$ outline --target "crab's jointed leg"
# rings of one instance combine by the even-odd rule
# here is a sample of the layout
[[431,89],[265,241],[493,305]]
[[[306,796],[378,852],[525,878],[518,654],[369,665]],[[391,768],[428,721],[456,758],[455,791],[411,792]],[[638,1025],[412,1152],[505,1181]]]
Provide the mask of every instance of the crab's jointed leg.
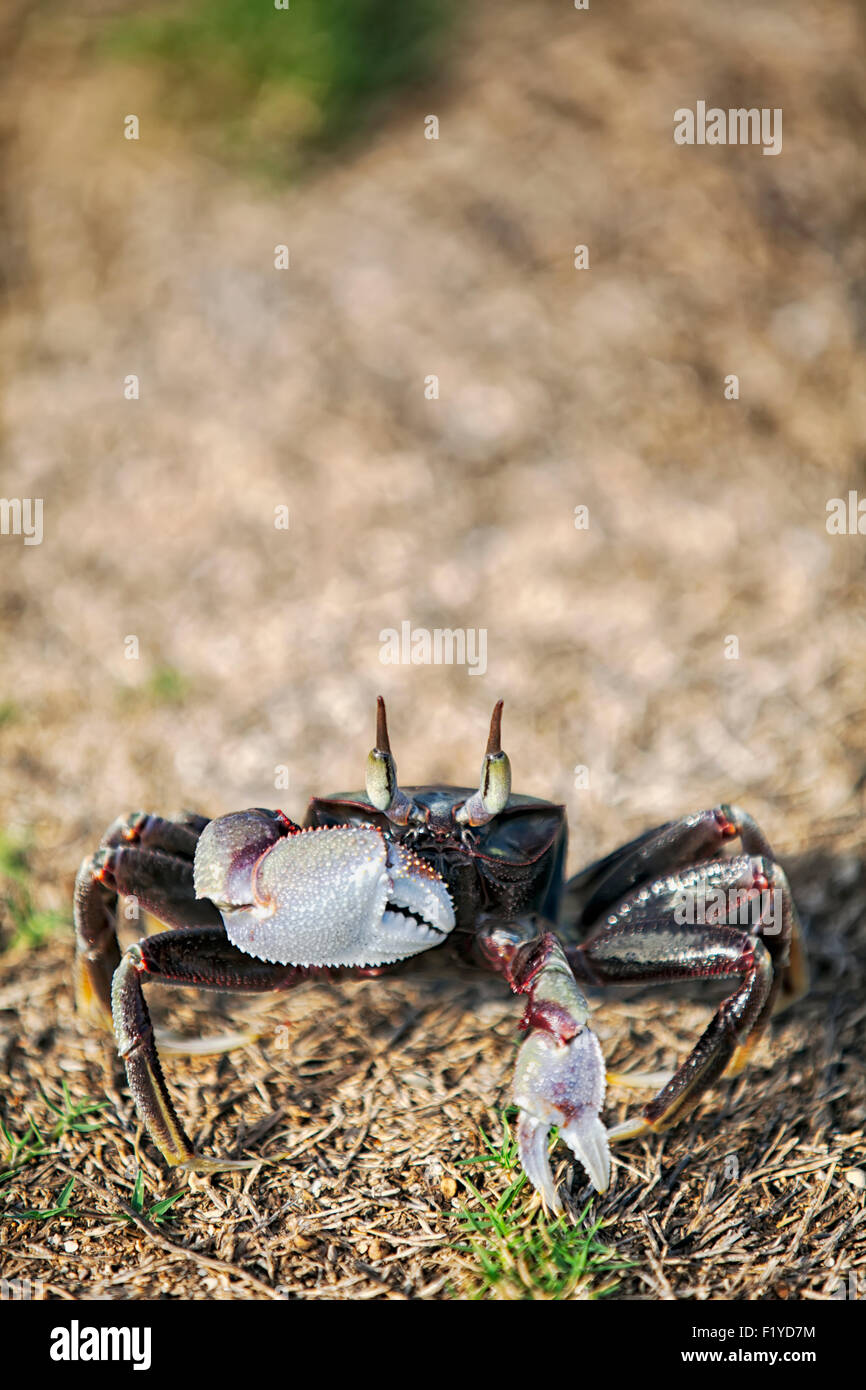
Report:
[[197,1156],[169,1096],[153,1035],[153,1030],[142,987],[145,982],[250,993],[285,991],[313,977],[350,977],[381,972],[349,968],[332,970],[266,963],[240,951],[228,941],[222,926],[171,931],[147,937],[127,950],[113,979],[112,998],[115,1032],[136,1108],[152,1139],[169,1165],[182,1165],[205,1172],[238,1166],[230,1160],[211,1160]]
[[560,919],[569,933],[597,928],[612,909],[639,902],[641,898],[663,882],[662,876],[688,871],[696,873],[708,867],[728,862],[720,858],[723,850],[739,837],[744,855],[768,860],[789,905],[790,930],[785,961],[774,959],[783,976],[774,1009],[787,1007],[808,992],[808,969],[799,922],[782,869],[776,863],[769,841],[753,817],[735,805],[723,804],[653,828],[579,872],[565,886]]
[[210,903],[196,900],[193,882],[193,858],[198,839],[208,818],[190,813],[173,822],[138,811],[113,823],[95,854],[83,861],[75,881],[74,916],[76,938],[75,987],[78,1008],[103,1026],[111,1029],[111,979],[121,959],[116,930],[117,894],[135,896],[139,906],[167,924],[179,926],[219,923],[219,915]]
[[[747,854],[727,859],[716,859],[668,874],[627,894],[607,916],[603,927],[589,940],[566,951],[577,978],[596,984],[657,983],[689,978],[742,977],[741,985],[723,1002],[690,1054],[639,1116],[610,1130],[610,1139],[622,1139],[668,1127],[695,1105],[707,1088],[720,1076],[740,1072],[774,1011],[805,985],[796,911],[784,871],[769,858]],[[720,904],[691,922],[677,915],[679,905],[687,901]]]

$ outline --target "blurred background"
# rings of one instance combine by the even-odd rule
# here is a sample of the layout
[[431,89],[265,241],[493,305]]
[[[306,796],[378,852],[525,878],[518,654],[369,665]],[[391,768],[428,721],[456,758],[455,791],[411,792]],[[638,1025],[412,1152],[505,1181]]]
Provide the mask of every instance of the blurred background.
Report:
[[[864,335],[861,7],[851,4],[630,5],[584,13],[564,5],[295,4],[288,13],[235,0],[153,7],[93,0],[59,18],[40,4],[11,4],[4,18],[2,495],[44,498],[44,543],[2,537],[2,823],[30,827],[65,870],[120,809],[193,805],[211,813],[274,800],[275,766],[289,767],[288,808],[300,813],[310,793],[359,785],[378,691],[386,693],[402,779],[475,781],[492,702],[506,698],[505,734],[520,789],[568,802],[580,854],[606,848],[641,822],[735,797],[748,803],[785,848],[805,844],[815,823],[853,812],[864,768],[862,537],[828,535],[826,501],[866,484],[863,467]],[[784,151],[675,145],[672,112],[697,102],[783,108]],[[487,630],[486,674],[455,665],[382,665],[380,631],[412,627]],[[725,400],[725,377],[739,376],[740,400]],[[589,269],[574,269],[574,246],[588,246]],[[128,114],[139,117],[140,139],[123,138]],[[289,269],[275,269],[276,246],[289,247]],[[576,506],[589,508],[589,529],[575,529]],[[587,766],[589,788],[575,788],[574,766]]]
[[[287,12],[241,0],[181,1],[160,10],[141,0],[80,0],[62,12],[33,0],[6,0],[0,26],[1,495],[44,500],[43,543],[0,536],[0,829],[10,883],[28,862],[33,906],[68,920],[73,871],[118,812],[191,807],[210,814],[274,803],[300,817],[309,795],[361,785],[379,691],[385,694],[402,782],[476,781],[492,703],[501,696],[516,789],[568,804],[573,868],[656,821],[732,799],[753,811],[783,859],[822,845],[859,863],[866,752],[862,536],[827,533],[827,500],[866,490],[863,5],[852,0],[708,4],[677,0],[575,9],[567,3],[293,2]],[[674,111],[697,104],[783,109],[783,152],[674,144]],[[382,631],[485,630],[487,668],[382,663]],[[20,886],[6,893],[6,944],[20,919]],[[575,269],[575,246],[588,247],[589,268]]]

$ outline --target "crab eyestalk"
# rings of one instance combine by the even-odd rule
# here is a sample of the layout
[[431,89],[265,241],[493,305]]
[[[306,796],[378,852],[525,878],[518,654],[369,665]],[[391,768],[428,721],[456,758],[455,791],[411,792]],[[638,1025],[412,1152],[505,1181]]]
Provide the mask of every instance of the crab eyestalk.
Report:
[[396,764],[391,751],[387,727],[385,704],[382,696],[377,696],[377,718],[376,745],[368,756],[366,772],[366,791],[371,804],[378,810],[386,814],[392,823],[404,825],[417,818],[417,809],[409,798],[398,788]]
[[486,824],[503,811],[507,805],[511,789],[511,768],[509,759],[501,747],[501,722],[503,701],[499,700],[493,709],[487,747],[481,769],[479,790],[455,812],[455,819],[459,824],[474,827]]

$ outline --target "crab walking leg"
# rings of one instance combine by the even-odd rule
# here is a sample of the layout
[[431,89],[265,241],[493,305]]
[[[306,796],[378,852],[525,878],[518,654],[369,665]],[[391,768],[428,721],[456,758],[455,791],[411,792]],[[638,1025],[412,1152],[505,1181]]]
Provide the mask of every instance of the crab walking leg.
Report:
[[515,993],[528,995],[521,1029],[529,1034],[518,1053],[514,1082],[514,1098],[519,1108],[518,1141],[522,1166],[548,1208],[557,1214],[563,1209],[554,1185],[548,1154],[548,1137],[552,1125],[560,1126],[560,1135],[585,1168],[595,1189],[604,1193],[610,1181],[610,1157],[605,1128],[599,1116],[605,1093],[605,1066],[597,1038],[588,1025],[589,1009],[561,945],[552,931],[527,940],[518,923],[485,928],[478,940],[478,950],[486,963],[505,976]]
[[252,993],[286,991],[313,977],[352,977],[382,973],[378,970],[344,968],[328,970],[267,963],[241,952],[228,941],[223,928],[203,926],[146,937],[125,952],[112,983],[112,1009],[119,1054],[123,1059],[136,1109],[149,1134],[170,1166],[184,1165],[204,1172],[249,1165],[248,1161],[238,1164],[228,1160],[211,1160],[198,1157],[182,1125],[169,1094],[155,1044],[152,1024],[142,988],[145,982]]
[[76,880],[74,896],[74,918],[76,938],[75,989],[78,1008],[106,1027],[111,1028],[111,978],[121,959],[116,930],[117,894],[135,897],[139,906],[166,923],[179,926],[219,923],[220,917],[212,905],[195,899],[192,864],[196,842],[208,819],[190,814],[175,822],[138,812],[111,825],[96,853],[81,864]]
[[[662,880],[628,899],[608,919],[610,925],[582,946],[568,949],[568,958],[578,978],[597,983],[654,983],[682,979],[742,975],[743,983],[718,1009],[705,1033],[673,1076],[645,1108],[641,1119],[626,1122],[611,1131],[611,1138],[620,1139],[667,1128],[696,1104],[703,1092],[723,1073],[734,1074],[741,1070],[765,1028],[782,988],[797,916],[782,869],[764,859],[748,857],[714,863]],[[678,892],[691,892],[711,881],[745,889],[736,899],[738,908],[756,907],[756,917],[751,932],[705,920],[693,925],[676,920],[670,899]],[[765,897],[769,884],[778,890],[782,907],[779,917]]]
[[120,961],[120,951],[116,931],[117,892],[103,881],[101,865],[98,854],[83,862],[76,879],[74,893],[74,917],[76,948],[73,971],[76,1003],[78,1010],[103,1027],[111,1029],[110,993],[112,977]]
[[[753,898],[772,892],[774,919],[761,933],[775,939],[774,964],[782,979],[774,1001],[774,1013],[788,1007],[808,992],[809,971],[798,914],[785,872],[771,857],[766,839],[754,820],[738,808],[725,805],[647,833],[577,876],[567,884],[562,918],[564,930],[572,933],[577,926],[598,925],[602,916],[606,927],[655,913],[670,911],[687,896],[701,901],[727,894],[737,914],[737,925],[752,917]],[[677,865],[676,861],[685,846],[694,846],[696,839],[714,853],[735,836],[741,837],[744,854]],[[735,891],[745,889],[739,900],[747,916],[735,902]],[[628,891],[623,886],[637,882],[639,886]],[[714,919],[723,923],[723,912]]]
[[[652,920],[747,927],[751,934],[761,936],[770,952],[779,986],[774,992],[772,1013],[785,1008],[808,991],[809,975],[798,914],[786,874],[780,866],[764,856],[743,855],[697,864],[644,885],[624,898],[606,917],[600,936],[614,927]],[[578,964],[579,978],[585,978]],[[581,945],[590,946],[593,938]]]
[[565,886],[562,918],[588,927],[642,882],[717,856],[731,841],[739,837],[744,854],[774,859],[769,843],[753,818],[737,806],[723,805],[681,818],[650,830],[575,875]]
[[762,941],[728,927],[710,927],[700,930],[651,923],[614,929],[585,952],[592,978],[606,982],[650,982],[744,974],[743,984],[721,1005],[695,1047],[658,1094],[644,1108],[642,1118],[628,1120],[610,1131],[611,1140],[630,1138],[650,1130],[658,1132],[672,1125],[697,1103],[704,1091],[722,1074],[738,1053],[744,1060],[766,1025],[778,985],[770,956]]

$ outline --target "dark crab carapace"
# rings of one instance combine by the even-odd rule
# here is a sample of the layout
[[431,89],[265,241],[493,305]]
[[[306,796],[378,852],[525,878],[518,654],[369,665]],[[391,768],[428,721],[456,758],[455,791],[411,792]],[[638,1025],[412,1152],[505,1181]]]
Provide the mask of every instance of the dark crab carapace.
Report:
[[[138,1113],[168,1164],[208,1169],[231,1167],[230,1161],[200,1157],[185,1133],[165,1084],[142,987],[147,982],[253,992],[288,990],[314,975],[376,976],[433,947],[455,949],[463,958],[500,974],[526,1001],[514,1083],[521,1164],[548,1207],[561,1210],[548,1161],[548,1133],[555,1124],[599,1192],[608,1188],[610,1169],[608,1141],[665,1128],[685,1113],[720,1075],[738,1072],[773,1012],[805,990],[806,970],[796,912],[784,874],[754,820],[726,804],[654,828],[565,882],[566,820],[563,806],[512,793],[510,766],[500,742],[502,701],[495,706],[478,789],[445,786],[399,787],[381,697],[375,747],[367,761],[366,791],[312,799],[303,828],[279,811],[250,809],[211,820],[191,813],[171,821],[140,812],[116,822],[78,873],[75,892],[76,990],[79,1006],[113,1026]],[[600,1118],[607,1080],[646,1084],[649,1078],[608,1076],[580,984],[647,983],[718,975],[739,981],[691,1052],[637,1118],[607,1132]],[[144,938],[121,955],[116,933],[117,895],[130,896],[172,930]],[[742,853],[724,853],[737,837]]]

